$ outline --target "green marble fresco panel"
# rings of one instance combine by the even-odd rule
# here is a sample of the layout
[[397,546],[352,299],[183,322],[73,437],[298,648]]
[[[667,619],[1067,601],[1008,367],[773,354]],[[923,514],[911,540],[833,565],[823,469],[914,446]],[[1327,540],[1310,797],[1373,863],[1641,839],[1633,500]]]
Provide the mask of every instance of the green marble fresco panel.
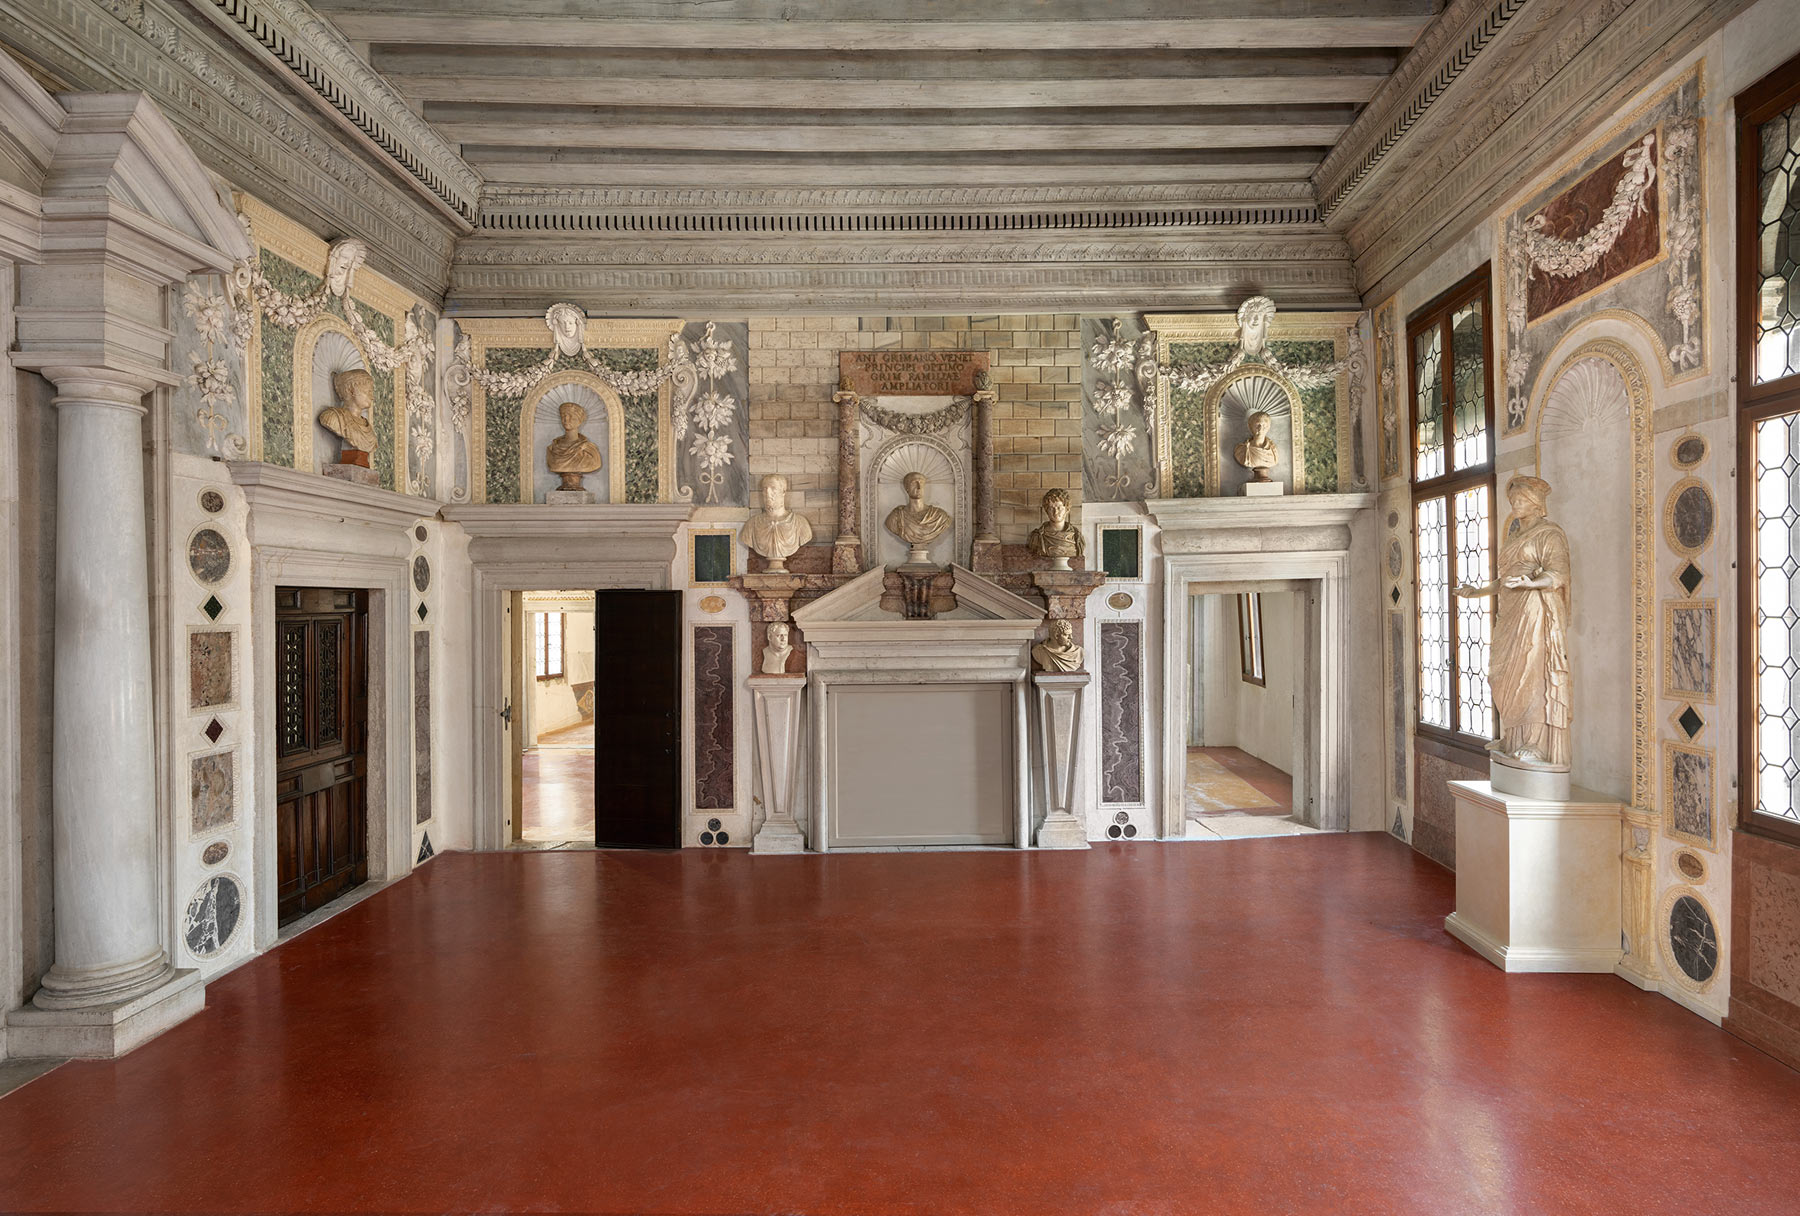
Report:
[[[1169,455],[1173,497],[1204,497],[1206,461],[1204,419],[1205,394],[1173,388],[1170,400],[1170,450]],[[1235,343],[1216,341],[1209,342],[1171,343],[1170,351],[1172,361],[1178,363],[1225,363],[1235,351]]]
[[[1335,493],[1338,487],[1337,406],[1336,384],[1332,382],[1301,392],[1302,417],[1307,493]],[[1335,344],[1328,340],[1317,341],[1271,341],[1270,346],[1276,357],[1288,366],[1299,368],[1328,365],[1335,361]]]
[[[295,464],[294,407],[294,333],[265,319],[261,327],[260,422],[262,441],[262,461],[291,468]],[[321,280],[264,248],[260,259],[264,275],[276,288],[291,295],[305,296],[316,288]]]
[[[485,408],[486,482],[486,501],[490,503],[514,503],[523,501],[518,468],[522,396],[504,397],[488,394]],[[488,371],[504,373],[516,372],[542,362],[545,352],[540,348],[499,348],[486,351],[485,366]]]

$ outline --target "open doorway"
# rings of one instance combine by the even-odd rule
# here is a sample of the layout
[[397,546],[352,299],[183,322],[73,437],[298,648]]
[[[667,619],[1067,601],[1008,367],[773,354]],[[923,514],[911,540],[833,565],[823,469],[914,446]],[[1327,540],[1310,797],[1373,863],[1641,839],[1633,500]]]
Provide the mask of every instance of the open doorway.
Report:
[[1318,831],[1305,822],[1304,758],[1303,690],[1304,618],[1302,594],[1291,590],[1245,590],[1190,596],[1191,679],[1183,811],[1191,838],[1231,838],[1307,834]]
[[515,593],[513,695],[516,792],[512,842],[518,847],[542,849],[592,847],[595,837],[595,609],[593,591],[532,591]]

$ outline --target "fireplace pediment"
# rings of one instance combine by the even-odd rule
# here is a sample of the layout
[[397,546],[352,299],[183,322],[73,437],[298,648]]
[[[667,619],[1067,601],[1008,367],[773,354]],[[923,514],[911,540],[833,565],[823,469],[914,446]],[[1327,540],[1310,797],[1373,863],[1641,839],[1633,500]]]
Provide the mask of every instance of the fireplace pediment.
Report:
[[882,605],[888,571],[879,566],[794,612],[793,619],[814,655],[808,670],[849,662],[860,669],[915,668],[923,657],[939,662],[959,658],[979,660],[984,667],[999,663],[1022,675],[1026,648],[1046,617],[1044,608],[1003,588],[971,570],[953,563],[948,567],[956,608],[929,620],[909,620]]

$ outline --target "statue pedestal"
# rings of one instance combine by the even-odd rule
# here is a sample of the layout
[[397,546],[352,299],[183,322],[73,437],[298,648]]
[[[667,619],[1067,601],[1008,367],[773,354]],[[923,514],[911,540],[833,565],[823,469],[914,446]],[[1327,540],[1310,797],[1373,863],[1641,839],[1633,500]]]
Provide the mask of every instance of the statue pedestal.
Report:
[[766,819],[752,841],[753,854],[797,854],[805,851],[805,838],[793,815],[792,796],[799,744],[801,703],[806,686],[805,677],[782,675],[751,675],[747,680],[754,698],[757,751],[763,787]]
[[1273,496],[1280,496],[1285,494],[1285,484],[1276,481],[1260,482],[1251,481],[1245,484],[1243,488],[1243,495],[1250,497]]
[[376,487],[380,486],[378,474],[372,468],[360,465],[331,463],[321,466],[321,472],[323,476],[346,481],[355,484]]
[[1076,763],[1078,751],[1082,693],[1092,677],[1086,672],[1057,673],[1041,672],[1032,676],[1037,692],[1039,733],[1045,769],[1046,816],[1035,837],[1038,848],[1082,849],[1089,848],[1084,815],[1077,815]]
[[1445,920],[1446,930],[1495,965],[1508,972],[1613,972],[1621,961],[1623,928],[1621,838],[1624,807],[1592,791],[1574,790],[1572,800],[1543,800],[1496,792],[1489,782],[1451,781],[1456,817],[1456,911]]
[[1568,768],[1548,769],[1517,764],[1490,752],[1490,781],[1495,793],[1539,800],[1565,802],[1571,798],[1571,778]]
[[546,503],[553,506],[570,505],[592,505],[597,501],[593,492],[584,490],[560,490],[551,490],[546,493]]

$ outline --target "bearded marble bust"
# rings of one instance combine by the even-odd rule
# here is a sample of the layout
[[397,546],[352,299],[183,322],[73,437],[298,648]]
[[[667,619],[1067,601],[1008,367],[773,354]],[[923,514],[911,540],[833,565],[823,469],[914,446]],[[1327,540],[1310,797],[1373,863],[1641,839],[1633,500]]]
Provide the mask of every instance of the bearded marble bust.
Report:
[[1045,492],[1041,503],[1045,522],[1030,533],[1027,539],[1027,548],[1034,556],[1051,559],[1053,569],[1070,569],[1070,559],[1082,560],[1085,555],[1085,542],[1080,530],[1069,523],[1070,501],[1068,493],[1059,487]]
[[948,511],[923,502],[926,483],[924,475],[915,471],[906,474],[902,481],[908,502],[891,510],[884,524],[888,531],[909,544],[911,561],[928,561],[928,547],[949,529],[953,521]]
[[786,572],[785,560],[813,539],[811,525],[806,518],[788,509],[785,499],[789,486],[787,478],[779,474],[767,474],[761,480],[759,489],[764,510],[746,520],[739,537],[750,549],[766,559],[769,572]]

